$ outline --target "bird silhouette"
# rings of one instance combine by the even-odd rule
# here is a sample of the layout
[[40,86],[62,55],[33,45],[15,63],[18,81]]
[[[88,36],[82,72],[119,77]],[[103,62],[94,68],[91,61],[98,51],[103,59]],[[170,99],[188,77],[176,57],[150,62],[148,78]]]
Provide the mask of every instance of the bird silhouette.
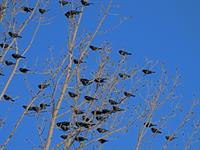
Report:
[[109,116],[96,116],[96,120],[99,121],[106,121],[106,118],[107,120]]
[[93,80],[95,81],[93,82],[99,83],[103,83],[108,79],[106,78],[97,78]]
[[41,110],[45,110],[46,108],[50,106],[50,104],[42,103],[39,105]]
[[74,98],[78,96],[78,94],[74,93],[69,91],[68,94],[70,97]]
[[12,57],[17,60],[17,59],[21,58],[25,58],[23,59],[27,58],[19,54],[12,54]]
[[7,61],[6,59],[5,64],[8,66],[14,65],[16,64],[11,61]]
[[66,139],[68,138],[68,135],[61,135],[60,137],[65,140]]
[[111,99],[109,99],[109,103],[112,105],[118,105],[119,103]]
[[83,114],[82,119],[84,122],[88,122],[92,123],[92,120],[86,116],[84,115]]
[[23,73],[26,73],[31,70],[28,69],[26,68],[19,68],[19,71]]
[[113,106],[113,112],[125,111],[123,110],[125,109],[122,109],[116,106]]
[[145,121],[144,126],[147,127],[157,126],[157,125],[150,122],[146,122]]
[[85,86],[89,85],[93,83],[93,81],[83,78],[80,79],[80,80],[83,85]]
[[3,43],[1,43],[0,46],[2,49],[7,49],[9,46],[9,44]]
[[124,95],[127,97],[135,97],[135,95],[129,92],[125,91],[124,90]]
[[84,96],[85,100],[90,101],[98,100],[99,99],[89,96]]
[[97,47],[92,45],[90,45],[90,49],[94,51],[101,50],[103,49],[101,47]]
[[177,137],[173,136],[165,136],[165,138],[167,141],[171,141],[175,139]]
[[82,63],[86,63],[84,61],[77,59],[73,59],[74,64],[79,64],[80,65]]
[[98,140],[101,144],[103,144],[109,141],[107,140],[102,138]]
[[14,101],[12,102],[16,101],[14,100],[9,96],[5,94],[4,93],[3,98],[7,101]]
[[104,133],[108,131],[108,130],[101,128],[97,128],[97,131],[100,133]]
[[156,73],[154,71],[146,69],[144,69],[141,71],[145,74],[151,74]]
[[123,79],[127,79],[131,77],[130,75],[123,73],[119,73],[119,77]]
[[102,109],[101,113],[104,114],[111,114],[112,112],[112,110],[106,109]]
[[71,2],[63,0],[60,0],[59,3],[63,6],[70,4],[71,4]]
[[59,127],[64,126],[69,126],[70,124],[70,122],[64,121],[60,122],[58,122],[55,124]]
[[39,90],[40,89],[44,89],[46,88],[51,84],[48,83],[42,83],[38,85]]
[[27,13],[31,12],[35,9],[33,8],[32,8],[24,6],[25,7],[21,7],[21,10]]
[[132,53],[126,52],[128,51],[120,50],[119,49],[119,54],[123,56],[132,55]]
[[46,13],[47,10],[45,9],[39,8],[39,12],[42,14]]
[[28,111],[34,111],[38,113],[40,112],[40,107],[36,106],[31,106],[29,107],[25,105],[21,106],[25,109],[29,108],[28,109]]
[[84,6],[88,6],[94,3],[89,3],[88,0],[81,0],[81,4]]
[[72,18],[76,15],[80,15],[78,14],[82,13],[82,11],[72,10],[68,11],[65,13],[65,15],[67,18]]
[[81,142],[89,139],[87,139],[87,138],[79,136],[80,137],[75,137],[75,141]]
[[102,113],[103,112],[99,110],[95,110],[91,112],[93,115],[101,115]]
[[70,106],[75,114],[78,115],[84,114],[85,112],[76,108],[75,106]]
[[21,38],[23,37],[17,34],[18,33],[9,32],[8,31],[9,36],[13,38]]
[[154,133],[161,134],[162,132],[156,128],[151,128],[151,131]]

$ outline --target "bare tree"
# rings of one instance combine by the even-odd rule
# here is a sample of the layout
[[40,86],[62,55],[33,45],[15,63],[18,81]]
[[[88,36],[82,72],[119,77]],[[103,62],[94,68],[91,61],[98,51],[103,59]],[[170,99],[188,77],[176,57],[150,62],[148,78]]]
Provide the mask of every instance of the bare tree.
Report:
[[[39,142],[35,143],[28,137],[24,137],[31,145],[33,149],[86,149],[102,149],[102,145],[107,142],[112,142],[110,137],[119,135],[119,133],[124,133],[133,128],[137,130],[137,134],[133,133],[135,149],[140,149],[152,147],[156,144],[152,139],[160,134],[165,141],[162,145],[162,149],[167,149],[170,142],[180,137],[180,133],[183,132],[187,123],[193,121],[193,127],[190,135],[185,143],[185,149],[190,149],[195,136],[198,135],[199,127],[199,118],[193,117],[196,108],[199,107],[199,98],[195,98],[194,102],[188,112],[182,115],[183,111],[181,103],[181,97],[176,95],[176,89],[180,81],[180,76],[178,70],[174,77],[169,76],[165,69],[164,64],[159,61],[146,60],[143,65],[130,64],[130,60],[133,56],[131,51],[125,49],[113,50],[110,41],[102,41],[101,44],[95,44],[95,39],[99,36],[111,32],[123,22],[132,17],[125,17],[119,14],[115,14],[119,20],[118,25],[111,25],[110,29],[102,27],[108,17],[114,17],[112,11],[118,9],[113,6],[113,0],[98,2],[99,14],[94,14],[96,22],[89,21],[88,23],[97,25],[91,32],[87,27],[81,27],[87,10],[96,4],[83,0],[68,1],[64,0],[57,1],[43,0],[39,0],[32,2],[21,0],[17,1],[13,0],[3,0],[0,5],[1,37],[1,42],[0,61],[1,65],[0,76],[1,83],[0,87],[1,91],[0,93],[1,105],[7,102],[15,107],[7,106],[6,112],[17,111],[16,106],[20,107],[23,111],[15,121],[12,129],[7,132],[8,135],[3,136],[4,140],[1,144],[1,149],[5,149],[9,144],[20,125],[23,125],[23,120],[26,116],[28,119],[35,118],[35,126],[28,127],[36,129],[35,133]],[[49,46],[46,55],[37,63],[37,55],[32,49],[34,43],[40,36],[39,32],[40,28],[49,26],[59,14],[48,15],[54,9],[49,7],[55,4],[59,5],[66,23],[65,34],[65,39],[58,39],[66,42],[62,50]],[[23,105],[17,104],[18,100],[25,97],[11,95],[9,88],[18,89],[27,95],[26,100]],[[6,128],[12,118],[3,115],[0,120],[0,130]],[[181,115],[182,118],[173,131],[167,128],[168,124]],[[168,134],[164,133],[163,129],[167,130]],[[36,43],[43,44],[43,40]],[[30,52],[31,58],[27,57]],[[19,79],[18,74],[23,77]],[[27,63],[32,59],[31,64]]]

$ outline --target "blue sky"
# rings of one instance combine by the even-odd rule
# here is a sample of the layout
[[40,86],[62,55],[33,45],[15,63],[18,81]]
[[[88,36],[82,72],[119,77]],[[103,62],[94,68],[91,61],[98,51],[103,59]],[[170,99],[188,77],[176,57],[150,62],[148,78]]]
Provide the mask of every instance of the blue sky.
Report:
[[[199,67],[200,59],[200,7],[200,1],[198,0],[146,0],[122,0],[113,0],[113,5],[109,14],[101,30],[107,29],[116,24],[119,20],[115,14],[120,14],[123,16],[130,16],[131,18],[115,28],[114,30],[105,34],[97,34],[97,36],[92,43],[99,45],[105,40],[110,42],[114,52],[118,53],[118,49],[124,48],[133,53],[133,56],[127,60],[132,65],[139,63],[142,67],[146,58],[152,60],[163,62],[171,78],[175,73],[177,67],[182,77],[177,91],[179,96],[180,94],[185,111],[189,109],[189,105],[194,97],[193,96],[199,97],[200,87],[199,88],[200,78],[200,71]],[[39,35],[36,39],[30,51],[26,56],[29,61],[23,61],[22,66],[30,67],[34,70],[39,71],[43,68],[44,64],[43,58],[49,55],[47,50],[50,46],[54,48],[53,53],[60,55],[62,52],[57,51],[64,49],[67,30],[67,21],[64,15],[65,10],[62,10],[56,1],[50,3],[49,8],[49,12],[45,15],[51,19],[49,25],[42,26],[39,31]],[[118,150],[124,149],[129,150],[133,149],[134,144],[136,137],[131,135],[137,132],[137,127],[133,126],[128,133],[121,135],[121,138],[111,137],[112,143],[105,144],[103,148]],[[93,31],[97,22],[97,18],[92,14],[98,12],[98,2],[94,1],[95,4],[90,7],[86,8],[83,17],[83,21],[81,24],[81,30]],[[22,139],[25,135],[24,128],[34,132],[34,128],[30,128],[27,126],[34,124],[35,119],[29,117],[25,117],[24,124],[20,126],[16,134],[10,142],[9,150],[20,146],[25,143]],[[26,92],[23,88],[23,85],[19,85],[22,87],[16,87],[16,83],[24,79],[18,74],[8,90],[8,92],[21,97]],[[12,105],[13,110],[9,112],[6,116],[13,116],[13,120],[17,119],[20,114],[22,113],[21,105],[25,103],[24,101],[19,101],[17,105]],[[5,117],[2,113],[10,107],[9,103],[3,104],[1,103],[2,107],[0,117]],[[158,141],[162,143],[164,142],[163,135],[154,137],[153,142]],[[25,38],[30,38],[29,32],[32,26],[25,30],[22,34]],[[46,78],[43,76],[37,76],[41,79],[36,79],[30,84],[36,86],[38,82]],[[38,59],[38,64],[43,64],[37,68],[30,65]],[[181,143],[184,139],[178,138],[178,145],[182,148]],[[30,148],[28,143],[26,143],[23,149]],[[6,127],[11,130],[14,124],[11,124]],[[22,39],[20,45],[22,49],[24,48],[23,41]],[[160,143],[153,148],[160,149]],[[176,125],[175,122],[170,124],[170,128]],[[28,94],[25,95],[24,99],[28,98]],[[172,142],[172,149],[176,149],[175,148]],[[118,55],[112,57],[118,59]],[[34,78],[31,74],[28,78]],[[181,120],[181,116],[179,116],[177,120]],[[59,135],[59,131],[55,131],[55,133]],[[1,135],[0,140],[1,142],[3,137]],[[37,141],[33,136],[33,140]]]

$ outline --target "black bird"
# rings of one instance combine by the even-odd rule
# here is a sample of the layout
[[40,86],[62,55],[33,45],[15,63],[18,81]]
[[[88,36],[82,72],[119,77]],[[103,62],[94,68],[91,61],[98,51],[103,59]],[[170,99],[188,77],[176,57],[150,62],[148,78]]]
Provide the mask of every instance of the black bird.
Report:
[[96,110],[91,112],[93,115],[101,115],[102,113],[103,112],[99,110]]
[[89,139],[87,139],[87,138],[79,136],[80,137],[75,137],[75,141],[81,142]]
[[11,61],[7,61],[6,59],[5,64],[8,66],[14,65],[16,64]]
[[94,3],[88,3],[88,1],[86,0],[81,0],[81,4],[84,6],[88,6],[92,4]]
[[128,51],[120,50],[119,49],[119,54],[123,56],[132,55],[132,53],[126,52]]
[[51,84],[47,83],[41,83],[43,84],[39,84],[38,87],[40,89],[45,89],[46,88]]
[[81,122],[75,122],[75,125],[78,127],[82,127],[89,128],[95,125],[96,124],[91,123]]
[[64,126],[69,126],[70,124],[70,122],[64,121],[62,122],[58,122],[55,124],[59,127]]
[[94,50],[92,51],[102,50],[102,48],[91,45],[90,44],[90,49]]
[[111,114],[112,112],[113,111],[108,109],[104,109],[100,112],[102,112],[102,114]]
[[71,106],[71,107],[73,111],[76,115],[80,115],[86,113],[84,111],[80,110],[73,106]]
[[31,12],[35,9],[33,8],[32,8],[24,6],[25,7],[21,7],[22,10],[27,13],[30,12]]
[[147,127],[157,126],[157,125],[150,122],[146,122],[145,121],[144,126]]
[[155,128],[151,128],[151,131],[154,133],[162,134],[160,133],[163,133],[159,130]]
[[93,80],[95,81],[93,82],[99,83],[103,83],[108,79],[106,78],[97,78]]
[[41,102],[40,107],[41,110],[46,109],[46,107],[47,107],[51,106],[48,104],[42,103]]
[[9,44],[3,43],[1,43],[0,46],[2,49],[7,49],[9,46]]
[[80,15],[78,14],[82,13],[82,11],[72,10],[68,11],[65,13],[65,15],[67,18],[72,18],[76,15]]
[[154,71],[146,69],[144,69],[141,71],[145,74],[149,74],[156,73]]
[[42,15],[43,14],[48,10],[40,8],[39,11]]
[[19,68],[19,71],[23,73],[26,73],[31,70],[28,69],[26,68]]
[[109,116],[96,116],[96,120],[99,121],[106,121],[106,118],[107,120]]
[[102,139],[97,140],[102,144],[105,144],[103,143],[108,142],[108,140],[102,138]]
[[25,58],[27,58],[19,54],[12,54],[12,56],[14,59]]
[[97,128],[97,131],[100,133],[104,133],[108,131],[108,130],[101,128]]
[[85,86],[89,85],[93,83],[93,81],[83,78],[80,79],[80,80],[83,85]]
[[74,93],[69,91],[68,94],[70,97],[74,98],[78,96],[78,94]]
[[92,123],[92,120],[86,116],[84,115],[83,114],[82,119],[83,121]]
[[17,34],[18,33],[9,32],[8,31],[9,36],[13,38],[21,38],[23,37]]
[[60,137],[63,139],[67,139],[68,137],[68,135],[61,135]]
[[74,64],[78,64],[85,63],[84,61],[76,59],[73,59]]
[[58,127],[64,131],[68,131],[70,128],[68,126],[62,125]]
[[14,100],[9,96],[5,94],[4,96],[3,94],[3,98],[7,101],[14,101],[12,102],[16,101]]
[[177,137],[173,136],[165,136],[165,137],[167,141],[171,141],[175,139]]
[[119,77],[125,79],[127,79],[131,77],[130,75],[123,73],[119,73]]
[[[38,113],[40,112],[40,107],[36,106],[30,106],[28,109],[28,111],[34,111]],[[25,105],[21,106],[25,109],[27,109],[28,106]]]
[[127,97],[132,97],[130,96],[134,97],[136,96],[131,93],[124,91],[124,95]]
[[122,109],[116,106],[113,106],[113,112],[124,111],[124,109]]
[[109,103],[112,105],[118,105],[119,103],[111,99],[109,99]]
[[99,99],[89,96],[84,96],[85,100],[90,101],[98,100]]
[[71,4],[71,2],[63,0],[60,0],[59,3],[63,6],[70,4]]

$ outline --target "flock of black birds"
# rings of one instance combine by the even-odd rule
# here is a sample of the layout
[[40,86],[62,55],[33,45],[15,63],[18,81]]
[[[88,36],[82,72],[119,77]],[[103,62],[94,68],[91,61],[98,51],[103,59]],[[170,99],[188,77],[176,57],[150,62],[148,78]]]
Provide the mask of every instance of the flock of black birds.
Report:
[[[145,127],[150,128],[151,128],[152,133],[157,134],[161,134],[162,132],[158,129],[153,126],[157,126],[157,125],[150,122],[145,122],[144,125]],[[173,135],[169,135],[165,136],[165,138],[167,141],[171,141],[175,139],[176,137]]]
[[[63,131],[68,131],[73,128],[84,128],[88,129],[95,128],[96,124],[97,126],[99,122],[105,122],[110,116],[111,115],[118,112],[124,111],[125,110],[119,107],[119,106],[122,102],[126,98],[135,97],[135,95],[129,92],[125,91],[124,91],[123,95],[124,93],[125,98],[122,98],[123,99],[118,102],[113,100],[114,99],[109,99],[108,102],[112,107],[112,109],[108,109],[94,110],[90,112],[93,116],[89,118],[83,110],[80,110],[74,106],[71,106],[72,112],[76,115],[82,115],[82,121],[77,121],[73,123],[65,121],[61,122],[57,122],[57,127]],[[80,82],[81,82],[83,86],[88,86],[93,83],[102,84],[104,83],[109,79],[105,78],[98,78],[100,77],[93,79],[90,80],[85,78],[80,78]],[[28,110],[29,111],[33,111],[37,113],[39,113],[44,110],[46,110],[46,108],[50,106],[49,104],[41,103],[41,104],[34,106],[30,106],[24,105],[22,106],[23,108]],[[65,13],[66,18],[72,18],[76,15],[78,15],[83,12],[76,9],[74,10],[70,10]],[[144,123],[145,127],[152,127],[151,130],[154,133],[162,133],[162,132],[151,126],[157,126],[153,124],[148,122],[149,123]],[[98,100],[98,98],[86,95],[84,98],[87,102],[93,102]],[[12,38],[22,38],[22,36],[17,33],[12,32],[8,32],[8,35]],[[133,54],[124,50],[118,50],[119,54],[124,57],[131,55]],[[82,142],[88,140],[86,137],[79,136],[75,136],[74,139],[75,141]],[[21,10],[27,13],[31,13],[34,9],[34,8],[23,6],[25,7],[21,7]],[[13,53],[12,56],[15,60],[22,59],[27,58],[19,54]],[[119,73],[119,77],[123,79],[126,79],[131,78],[131,75],[124,73]],[[38,89],[42,90],[46,88],[51,84],[48,83],[38,84]],[[90,44],[89,48],[93,51],[98,51],[103,49],[102,47],[98,47]],[[79,65],[86,62],[82,60],[77,59],[73,59],[73,61],[75,65]],[[78,97],[80,95],[79,94],[69,91],[68,93],[69,97],[74,98]],[[155,73],[154,71],[147,69],[143,69],[142,71],[145,75]],[[108,132],[108,130],[103,128],[96,128],[97,133],[104,133]],[[10,44],[4,43],[0,43],[0,47],[5,50],[9,48],[9,45]],[[9,60],[5,60],[5,65],[10,66],[12,66],[16,64],[16,63]],[[8,101],[12,101],[14,102],[15,100],[9,96],[5,94],[6,95],[3,95],[4,100]],[[72,4],[71,3],[71,2],[63,0],[58,1],[63,6]],[[91,3],[87,2],[87,0],[82,0],[80,1],[83,6],[88,6],[94,3]],[[19,68],[19,72],[26,73],[30,71],[30,70],[26,68]],[[47,12],[47,10],[42,8],[38,8],[39,13],[43,14]],[[102,144],[106,142],[108,142],[109,141],[103,138],[96,140]],[[61,135],[60,137],[63,139],[67,139],[70,135]],[[168,140],[173,140],[175,137],[166,136],[167,141]],[[1,72],[0,71],[0,75],[2,76],[5,75]],[[14,49],[11,45],[10,48]]]

